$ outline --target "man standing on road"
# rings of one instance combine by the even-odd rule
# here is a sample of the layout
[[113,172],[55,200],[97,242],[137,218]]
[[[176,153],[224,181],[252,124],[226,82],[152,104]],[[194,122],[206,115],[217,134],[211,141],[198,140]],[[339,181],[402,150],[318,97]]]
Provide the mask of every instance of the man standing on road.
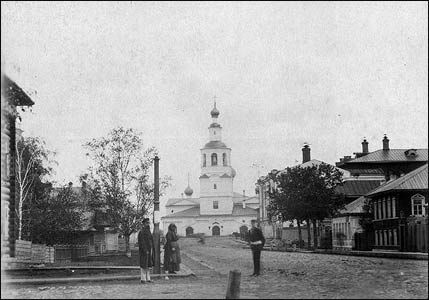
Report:
[[254,271],[252,275],[250,276],[259,276],[260,274],[260,262],[261,252],[265,243],[265,239],[261,230],[257,227],[257,223],[256,220],[252,220],[251,223],[252,228],[250,229],[249,234],[249,241],[252,252],[254,267]]
[[153,260],[153,246],[154,248],[152,233],[151,235],[149,223],[149,218],[145,218],[142,223],[143,227],[141,231],[140,231],[138,235],[139,253],[141,273],[141,283],[152,282],[150,278],[150,272],[149,268],[150,268],[154,265]]

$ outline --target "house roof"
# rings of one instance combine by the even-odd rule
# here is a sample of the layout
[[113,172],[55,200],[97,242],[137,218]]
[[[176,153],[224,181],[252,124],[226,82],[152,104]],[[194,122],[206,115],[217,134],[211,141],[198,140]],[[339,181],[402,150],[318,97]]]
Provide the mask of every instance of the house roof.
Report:
[[428,190],[428,164],[426,164],[397,179],[387,182],[375,190],[369,193],[368,196],[372,196],[384,192],[394,190]]
[[34,103],[28,95],[11,79],[6,75],[4,75],[5,91],[6,97],[11,101],[13,105],[18,106],[30,106],[34,105]]
[[364,195],[378,187],[379,187],[382,182],[382,180],[347,180],[349,181],[344,181],[343,185],[339,186],[337,186],[336,191],[337,193],[341,193],[345,195],[346,196],[360,196]]
[[364,156],[357,158],[344,162],[345,165],[351,164],[362,163],[380,163],[403,162],[411,162],[415,161],[420,162],[428,161],[428,149],[415,149],[415,156],[407,156],[406,153],[409,149],[393,149],[385,150],[381,149],[370,153]]
[[360,197],[348,204],[347,204],[343,210],[340,210],[340,214],[355,213],[363,213],[363,207],[365,203],[365,196],[362,196]]
[[356,174],[363,175],[379,175],[384,177],[384,171],[380,168],[373,168],[367,169],[369,168],[358,168],[356,165],[356,168],[349,168],[347,169],[350,173],[352,176]]
[[198,206],[194,207],[175,213],[164,216],[163,218],[194,217],[200,217],[200,216],[204,217],[215,216],[255,216],[256,218],[258,210],[250,208],[250,207],[243,208],[242,205],[234,205],[233,208],[232,214],[217,215],[205,215],[207,214],[201,215],[200,212],[200,207]]

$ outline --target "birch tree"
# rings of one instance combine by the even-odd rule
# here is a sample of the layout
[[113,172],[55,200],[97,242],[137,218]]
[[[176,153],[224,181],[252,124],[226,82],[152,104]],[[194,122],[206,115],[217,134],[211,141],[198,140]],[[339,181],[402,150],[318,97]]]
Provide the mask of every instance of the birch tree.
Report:
[[16,185],[17,195],[16,199],[17,203],[16,208],[16,214],[18,226],[17,238],[22,240],[23,216],[23,208],[30,198],[34,190],[35,181],[41,181],[43,177],[51,173],[52,169],[49,165],[52,163],[51,157],[54,153],[46,149],[45,142],[41,139],[37,137],[25,137],[27,138],[17,139],[16,146],[15,164],[16,166]]
[[[104,210],[111,225],[125,237],[126,251],[130,253],[129,239],[131,234],[139,229],[143,218],[148,216],[153,205],[154,197],[154,187],[153,180],[150,176],[154,158],[157,153],[156,147],[144,147],[141,134],[130,128],[118,127],[109,132],[107,136],[89,141],[84,146],[88,151],[87,155],[92,160],[92,166],[88,169],[88,173],[81,177],[89,194],[88,205],[93,211]],[[160,196],[169,184],[170,177],[165,177],[160,179]]]

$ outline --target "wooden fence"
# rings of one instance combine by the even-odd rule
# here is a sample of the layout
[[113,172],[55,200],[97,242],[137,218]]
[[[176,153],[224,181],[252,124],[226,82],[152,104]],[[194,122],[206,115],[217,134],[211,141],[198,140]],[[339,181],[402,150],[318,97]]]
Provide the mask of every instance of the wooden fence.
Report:
[[20,240],[16,240],[15,245],[15,256],[18,261],[33,263],[54,263],[55,260],[54,255],[54,248],[47,246],[43,244],[36,244],[29,241]]
[[74,261],[88,257],[89,249],[88,245],[66,244],[62,244],[60,245],[54,245],[55,251],[55,261],[58,262],[64,262],[68,263],[69,262]]

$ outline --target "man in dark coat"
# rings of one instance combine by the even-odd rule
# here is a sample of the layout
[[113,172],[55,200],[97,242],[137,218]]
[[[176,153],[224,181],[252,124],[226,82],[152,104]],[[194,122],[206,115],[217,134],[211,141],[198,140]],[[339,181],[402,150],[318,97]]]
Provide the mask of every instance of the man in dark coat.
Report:
[[260,262],[261,252],[265,243],[265,239],[262,232],[257,226],[256,220],[252,220],[251,223],[252,227],[249,232],[249,241],[252,252],[254,267],[254,271],[252,275],[250,276],[259,276],[260,274]]
[[138,233],[139,255],[140,259],[141,277],[141,283],[152,282],[150,278],[150,272],[149,268],[151,268],[154,264],[153,257],[154,249],[153,238],[150,229],[149,222],[149,218],[145,218],[143,221],[143,226],[142,230]]

